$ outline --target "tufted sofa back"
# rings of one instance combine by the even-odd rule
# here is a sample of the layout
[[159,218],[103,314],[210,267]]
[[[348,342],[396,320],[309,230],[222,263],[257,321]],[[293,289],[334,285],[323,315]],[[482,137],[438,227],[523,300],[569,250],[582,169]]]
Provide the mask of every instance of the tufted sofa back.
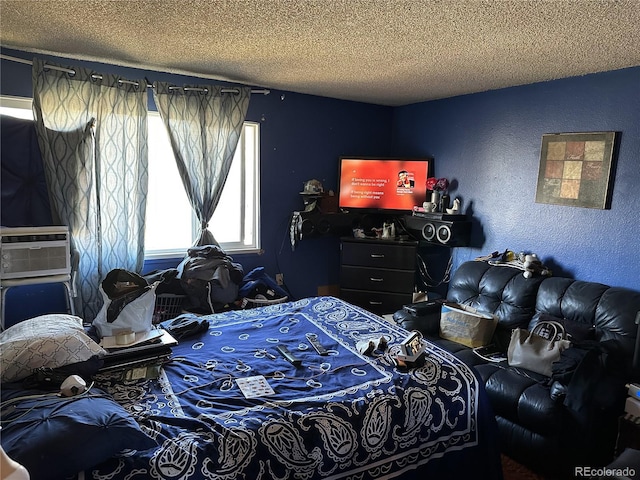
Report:
[[499,320],[495,340],[502,348],[507,346],[512,328],[532,328],[543,314],[593,327],[597,341],[615,341],[631,365],[638,328],[634,321],[640,309],[640,293],[629,289],[559,277],[540,277],[525,278],[520,269],[503,266],[495,266],[479,261],[469,261],[459,266],[450,282],[447,300],[472,306],[482,311],[495,314]]

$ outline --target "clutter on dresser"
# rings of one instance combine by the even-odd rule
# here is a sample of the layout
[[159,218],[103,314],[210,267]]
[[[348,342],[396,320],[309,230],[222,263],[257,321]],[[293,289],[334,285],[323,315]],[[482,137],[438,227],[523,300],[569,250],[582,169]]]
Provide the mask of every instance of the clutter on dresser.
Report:
[[435,212],[445,212],[449,207],[450,198],[447,192],[449,187],[449,180],[446,178],[441,178],[429,177],[426,181],[427,190],[431,192],[430,202],[424,202],[429,204],[428,211]]

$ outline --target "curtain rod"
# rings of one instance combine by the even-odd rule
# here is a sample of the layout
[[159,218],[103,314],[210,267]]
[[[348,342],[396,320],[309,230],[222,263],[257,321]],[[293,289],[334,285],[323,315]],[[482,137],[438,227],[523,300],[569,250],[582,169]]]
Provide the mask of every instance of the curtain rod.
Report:
[[[0,59],[12,61],[29,65],[33,65],[33,61],[10,56],[4,54],[0,54]],[[75,70],[48,64],[45,63],[45,67],[53,70],[62,71],[75,76]],[[196,91],[201,91],[207,93],[209,89],[196,87],[173,87],[173,86],[168,89],[173,90]],[[251,94],[261,94],[266,95],[270,94],[270,90],[266,89],[258,89],[256,90],[252,89]],[[234,88],[222,88],[221,93],[238,93],[238,89]],[[119,83],[124,84],[129,84],[139,86],[138,82],[126,80],[118,80]],[[91,77],[98,80],[102,80],[102,75],[96,74],[92,74]],[[152,85],[147,84],[146,88],[153,88]]]

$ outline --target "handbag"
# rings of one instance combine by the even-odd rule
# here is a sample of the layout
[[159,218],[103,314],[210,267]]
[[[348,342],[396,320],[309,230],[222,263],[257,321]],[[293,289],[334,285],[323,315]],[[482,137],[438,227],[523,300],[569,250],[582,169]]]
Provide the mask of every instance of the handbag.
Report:
[[516,327],[512,332],[507,354],[508,364],[514,367],[521,367],[550,377],[552,373],[552,364],[560,359],[560,353],[571,345],[563,325],[554,321],[541,321],[530,331]]

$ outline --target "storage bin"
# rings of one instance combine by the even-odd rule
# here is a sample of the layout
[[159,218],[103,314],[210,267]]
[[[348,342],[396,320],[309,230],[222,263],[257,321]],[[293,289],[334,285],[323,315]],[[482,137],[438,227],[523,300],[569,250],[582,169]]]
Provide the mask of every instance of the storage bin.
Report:
[[169,294],[157,294],[153,318],[153,323],[157,323],[177,317],[181,314],[184,301],[186,299],[186,295]]

